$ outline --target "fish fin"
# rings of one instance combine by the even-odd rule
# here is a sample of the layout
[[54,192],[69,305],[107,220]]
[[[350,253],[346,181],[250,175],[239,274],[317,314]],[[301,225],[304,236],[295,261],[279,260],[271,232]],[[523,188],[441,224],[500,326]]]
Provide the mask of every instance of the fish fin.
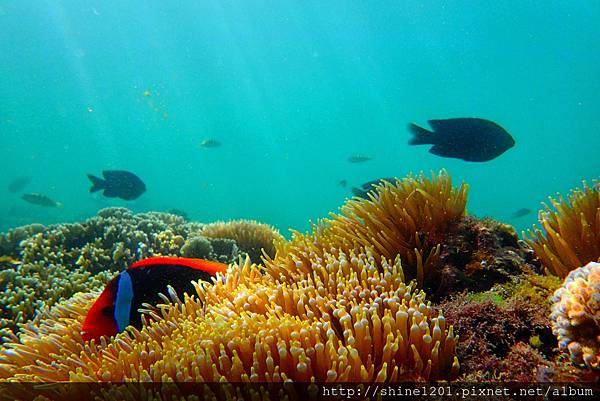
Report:
[[219,272],[223,273],[226,272],[228,265],[223,263],[195,258],[173,257],[168,257],[161,256],[157,257],[152,257],[141,260],[131,265],[128,270],[156,265],[177,265],[203,271],[211,275],[214,275]]
[[426,129],[416,125],[417,124],[410,123],[408,126],[409,131],[413,134],[413,138],[410,139],[409,144],[412,145],[433,144],[434,143],[433,139],[434,133]]
[[433,154],[438,156],[449,157],[445,152],[443,152],[442,148],[439,147],[435,145],[429,149],[429,153]]
[[81,328],[81,333],[83,341],[89,341],[93,339],[97,340],[102,336],[112,336],[118,334],[118,329],[114,317],[114,303],[116,296],[117,289],[120,273],[108,283],[103,291],[88,311]]
[[89,192],[92,193],[96,192],[104,188],[105,181],[102,179],[93,175],[89,174],[87,174],[87,175],[90,180],[92,184],[91,188],[90,188]]

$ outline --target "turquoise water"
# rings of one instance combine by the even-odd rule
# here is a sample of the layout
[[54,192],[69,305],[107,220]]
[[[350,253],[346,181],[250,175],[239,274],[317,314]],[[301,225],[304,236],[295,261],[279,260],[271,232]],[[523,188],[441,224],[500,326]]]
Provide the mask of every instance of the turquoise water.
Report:
[[[32,222],[51,223],[81,220],[108,206],[126,206],[136,211],[183,209],[195,220],[250,218],[273,224],[285,232],[290,227],[305,231],[309,222],[337,209],[350,194],[351,187],[376,178],[446,168],[457,182],[464,180],[471,185],[469,211],[480,216],[491,216],[525,229],[536,220],[535,212],[516,221],[510,215],[520,208],[538,209],[547,196],[579,186],[582,180],[598,178],[600,139],[600,41],[600,3],[595,1],[258,1],[83,1],[0,1],[0,137],[3,159],[0,181],[0,231]],[[483,117],[500,123],[516,138],[516,146],[490,163],[472,163],[430,155],[424,146],[408,146],[407,122],[425,124],[429,118]],[[86,173],[99,174],[102,169],[128,169],[143,178],[149,190],[132,203],[89,194]],[[6,188],[18,176],[32,177],[24,192],[39,192],[65,204],[63,209],[50,209],[28,204]],[[374,160],[351,165],[346,158],[357,153],[370,155]],[[220,148],[203,148],[198,145],[207,137],[223,142]],[[342,178],[348,181],[346,189],[337,184]]]

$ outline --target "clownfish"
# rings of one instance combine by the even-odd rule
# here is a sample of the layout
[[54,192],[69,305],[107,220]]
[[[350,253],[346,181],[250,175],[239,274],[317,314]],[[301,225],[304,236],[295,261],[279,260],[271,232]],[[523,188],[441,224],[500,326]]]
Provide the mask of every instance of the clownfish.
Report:
[[174,257],[152,257],[134,263],[127,270],[120,273],[110,281],[88,312],[82,326],[82,340],[87,341],[94,339],[98,339],[102,336],[113,336],[122,331],[130,325],[140,329],[142,325],[141,313],[137,310],[145,303],[154,305],[162,302],[159,293],[167,294],[169,284],[179,294],[187,293],[193,295],[195,290],[192,281],[211,281],[211,277],[219,273],[224,273],[227,268],[226,264],[198,259]]

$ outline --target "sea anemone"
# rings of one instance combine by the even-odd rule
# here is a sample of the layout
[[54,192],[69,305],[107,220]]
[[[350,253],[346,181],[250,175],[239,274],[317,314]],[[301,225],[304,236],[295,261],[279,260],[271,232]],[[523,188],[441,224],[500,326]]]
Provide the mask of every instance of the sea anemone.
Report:
[[539,216],[540,223],[545,232],[535,226],[528,233],[527,242],[531,245],[542,262],[549,272],[562,278],[566,277],[570,271],[592,261],[597,261],[600,257],[600,193],[596,180],[591,187],[584,180],[582,189],[577,189],[571,192],[566,200],[559,194],[558,201],[550,196],[550,202],[556,211],[544,203],[545,211],[540,211]]
[[216,222],[205,225],[198,233],[199,235],[210,238],[221,238],[234,240],[241,251],[246,252],[254,263],[260,263],[263,252],[272,257],[275,253],[274,243],[279,242],[284,240],[279,231],[270,225],[257,222],[253,220],[235,220],[224,222]]
[[557,336],[560,348],[568,350],[573,363],[579,366],[585,366],[591,369],[600,370],[600,263],[591,262],[586,265],[574,270],[567,276],[562,287],[557,290],[552,300],[553,303],[551,317],[553,324],[553,333]]
[[[80,293],[68,300],[57,303],[52,308],[42,307],[34,319],[22,325],[18,335],[9,334],[9,341],[0,347],[0,379],[4,379],[18,375],[26,376],[33,381],[69,381],[67,365],[73,370],[78,366],[74,360],[69,361],[70,355],[80,355],[85,349],[89,352],[90,346],[83,343],[80,332],[86,313],[98,296],[97,292],[84,294]],[[54,370],[55,363],[64,367],[62,371]]]
[[266,262],[273,277],[280,280],[285,280],[291,277],[301,277],[311,273],[311,262],[323,258],[325,253],[334,250],[359,253],[366,247],[372,247],[373,255],[378,262],[384,259],[392,260],[400,255],[407,282],[415,279],[419,288],[423,288],[424,284],[436,276],[435,266],[439,259],[441,246],[451,226],[459,221],[465,214],[467,195],[467,187],[464,183],[458,188],[453,188],[450,176],[443,171],[427,179],[422,173],[419,177],[409,177],[391,183],[384,181],[369,193],[369,199],[356,198],[348,201],[341,209],[341,215],[334,214],[328,219],[313,227],[313,233],[303,235],[295,231],[290,242],[277,244],[277,252],[275,258]]
[[0,378],[10,381],[121,381],[125,380],[158,381],[307,381],[371,381],[450,378],[457,376],[459,366],[455,353],[456,338],[441,313],[435,316],[423,293],[403,282],[400,262],[376,264],[372,255],[368,253],[363,255],[343,254],[329,256],[322,265],[315,265],[315,274],[295,283],[275,282],[261,272],[262,267],[246,261],[230,266],[226,280],[219,274],[214,285],[204,282],[196,284],[198,297],[185,296],[183,301],[171,292],[171,302],[148,310],[145,327],[139,331],[131,327],[108,342],[103,336],[99,344],[82,342],[79,332],[82,318],[90,304],[91,295],[80,296],[58,305],[28,325],[16,339],[0,348]]

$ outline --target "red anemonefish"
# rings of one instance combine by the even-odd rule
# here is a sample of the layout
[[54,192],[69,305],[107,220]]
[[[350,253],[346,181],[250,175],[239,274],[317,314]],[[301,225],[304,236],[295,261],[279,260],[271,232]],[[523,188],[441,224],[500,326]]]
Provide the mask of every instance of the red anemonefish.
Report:
[[105,336],[111,336],[123,331],[127,326],[131,325],[139,329],[142,324],[141,315],[138,309],[142,307],[142,302],[155,305],[161,302],[160,293],[166,294],[168,285],[172,286],[179,295],[185,293],[196,294],[191,281],[208,281],[219,272],[224,273],[227,268],[226,264],[198,259],[171,257],[153,257],[136,262],[111,280],[88,312],[82,326],[82,339],[87,341]]

